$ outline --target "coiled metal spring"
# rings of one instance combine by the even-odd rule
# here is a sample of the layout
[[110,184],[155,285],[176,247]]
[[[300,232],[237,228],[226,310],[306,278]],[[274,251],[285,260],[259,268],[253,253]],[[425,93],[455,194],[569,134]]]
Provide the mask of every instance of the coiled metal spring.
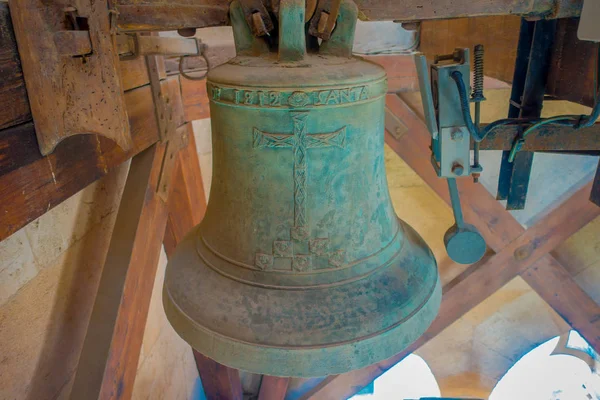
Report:
[[479,44],[474,47],[474,68],[473,89],[471,99],[476,102],[485,100],[483,95],[484,83],[484,49],[483,45]]

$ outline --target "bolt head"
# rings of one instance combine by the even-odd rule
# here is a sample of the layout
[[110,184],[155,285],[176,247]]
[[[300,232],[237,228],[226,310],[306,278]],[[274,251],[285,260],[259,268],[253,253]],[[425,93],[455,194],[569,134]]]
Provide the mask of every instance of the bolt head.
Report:
[[463,165],[459,163],[455,163],[452,167],[452,170],[451,170],[455,175],[460,176],[463,174],[464,170],[464,169]]
[[463,131],[457,128],[451,131],[450,136],[453,141],[459,141],[463,139],[464,135]]

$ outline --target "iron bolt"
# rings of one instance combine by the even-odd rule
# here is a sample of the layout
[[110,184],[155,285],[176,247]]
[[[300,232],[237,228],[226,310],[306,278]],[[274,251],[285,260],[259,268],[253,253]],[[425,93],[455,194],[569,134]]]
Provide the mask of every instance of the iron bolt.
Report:
[[463,165],[457,162],[458,163],[454,163],[452,167],[452,173],[458,176],[460,176],[463,174],[464,170],[464,169]]
[[463,131],[457,128],[453,130],[452,129],[450,136],[453,141],[459,141],[463,139],[464,135]]

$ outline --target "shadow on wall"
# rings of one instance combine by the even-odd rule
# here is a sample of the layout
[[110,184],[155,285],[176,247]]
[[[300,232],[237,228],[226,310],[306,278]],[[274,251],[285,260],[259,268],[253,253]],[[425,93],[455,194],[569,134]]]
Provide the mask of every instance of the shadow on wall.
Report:
[[[61,257],[62,269],[54,295],[54,301],[45,331],[45,336],[35,371],[32,376],[27,396],[27,400],[54,399],[60,395],[69,393],[81,351],[105,259],[113,223],[92,230],[66,250]],[[96,186],[88,201],[95,204],[106,196],[104,184]],[[85,207],[80,204],[76,212],[75,221],[89,223],[90,216]],[[121,193],[117,191],[114,196],[119,198]],[[107,216],[100,216],[101,220]]]

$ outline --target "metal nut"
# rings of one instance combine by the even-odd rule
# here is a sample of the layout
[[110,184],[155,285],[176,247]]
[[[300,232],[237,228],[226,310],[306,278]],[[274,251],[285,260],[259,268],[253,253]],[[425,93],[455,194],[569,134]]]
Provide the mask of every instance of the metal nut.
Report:
[[464,170],[464,169],[463,165],[457,162],[455,163],[454,163],[451,170],[453,174],[457,175],[455,176],[460,176],[463,174]]
[[450,136],[453,141],[460,141],[463,139],[464,135],[463,131],[461,129],[457,128],[456,128],[451,131]]

